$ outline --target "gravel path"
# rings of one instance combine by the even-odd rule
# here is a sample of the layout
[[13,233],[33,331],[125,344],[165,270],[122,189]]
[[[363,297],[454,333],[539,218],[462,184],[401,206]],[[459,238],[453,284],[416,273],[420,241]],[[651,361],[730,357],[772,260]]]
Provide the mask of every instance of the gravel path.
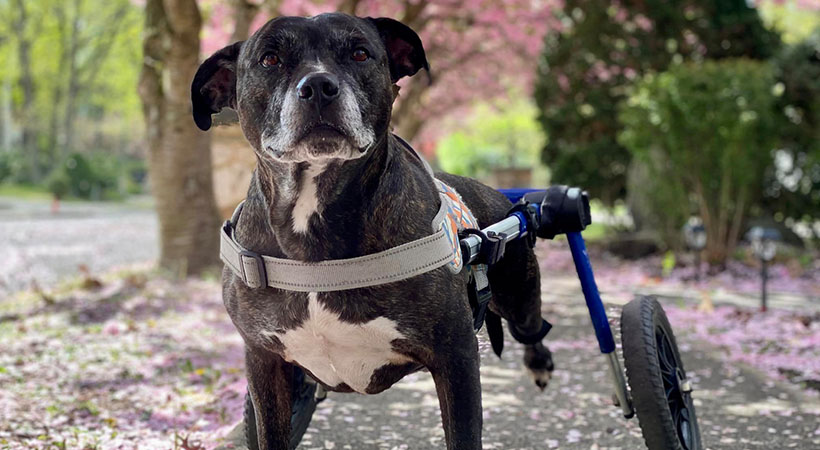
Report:
[[94,274],[117,266],[155,260],[158,254],[156,217],[153,210],[120,204],[73,202],[63,202],[59,214],[51,214],[49,202],[22,201],[2,196],[0,200],[0,246],[2,253],[0,260],[0,296],[32,287],[34,283],[43,288],[53,287],[59,280],[78,274],[80,265],[84,265]]
[[[30,448],[50,443],[67,448],[185,448],[242,447],[241,433],[228,433],[240,420],[244,388],[242,342],[224,311],[217,281],[188,280],[179,284],[142,271],[124,278],[104,279],[101,288],[67,292],[0,314],[0,448]],[[820,316],[813,307],[814,293],[804,296],[798,313],[778,313],[763,317],[745,309],[732,314],[720,308],[711,316],[692,312],[698,297],[692,289],[652,282],[596,263],[610,319],[618,319],[620,307],[637,292],[656,291],[663,294],[695,392],[695,402],[706,449],[820,448],[820,403],[817,392],[784,382],[778,369],[796,373],[789,378],[814,377],[820,368]],[[521,368],[522,347],[508,339],[503,359],[496,359],[483,332],[480,341],[484,417],[483,440],[485,449],[642,449],[642,440],[637,420],[625,420],[611,402],[610,380],[602,357],[598,352],[584,302],[565,249],[558,253],[541,246],[544,314],[555,326],[547,340],[557,367],[548,389],[540,393]],[[51,216],[47,205],[0,200],[0,243],[4,256],[0,265],[0,294],[27,287],[35,280],[44,287],[76,272],[83,263],[94,273],[122,264],[156,258],[155,216],[148,210],[116,205],[67,204],[59,216]],[[332,393],[319,407],[299,449],[443,449],[443,437],[435,389],[428,373],[409,376],[384,393],[373,396]],[[746,304],[753,305],[752,296],[736,293]],[[723,304],[722,295],[715,294],[715,305]]]
[[[556,277],[545,276],[544,313],[555,325],[547,340],[553,352],[557,369],[549,386],[543,393],[538,391],[521,368],[522,347],[507,338],[503,360],[494,357],[483,331],[480,340],[484,418],[483,449],[644,449],[637,419],[625,420],[611,401],[612,389],[604,361],[598,350],[577,280],[570,275],[563,274]],[[770,379],[754,369],[729,363],[709,345],[689,338],[684,324],[677,324],[678,340],[689,375],[696,387],[695,402],[704,443],[707,449],[817,448],[820,444],[820,404],[817,397]],[[444,446],[437,399],[430,374],[422,373],[409,376],[384,393],[374,396],[330,393],[328,399],[320,405],[299,449],[440,449]],[[243,439],[237,428],[226,448],[243,448]],[[619,317],[621,304],[609,303],[608,315],[613,323]]]

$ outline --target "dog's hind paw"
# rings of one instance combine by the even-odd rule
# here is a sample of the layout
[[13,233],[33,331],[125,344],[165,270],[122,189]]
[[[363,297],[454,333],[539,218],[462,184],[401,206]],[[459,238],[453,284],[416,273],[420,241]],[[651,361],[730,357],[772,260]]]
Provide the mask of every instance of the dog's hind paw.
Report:
[[530,377],[539,388],[543,391],[547,386],[551,378],[554,368],[554,364],[552,359],[552,355],[548,348],[539,342],[533,345],[529,345],[525,347],[524,362],[525,366]]
[[552,372],[544,370],[533,370],[528,368],[527,370],[528,374],[538,388],[542,391],[544,391],[548,385],[550,380],[551,380]]

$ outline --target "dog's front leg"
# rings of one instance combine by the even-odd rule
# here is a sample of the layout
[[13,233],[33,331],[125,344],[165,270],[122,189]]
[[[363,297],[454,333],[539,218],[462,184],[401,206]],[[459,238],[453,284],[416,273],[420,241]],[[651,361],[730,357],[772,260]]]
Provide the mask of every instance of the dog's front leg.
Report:
[[445,343],[440,342],[435,357],[435,363],[429,368],[434,380],[439,400],[446,442],[448,450],[481,450],[482,410],[478,351],[477,340],[470,323],[465,323],[461,330]]
[[246,349],[246,369],[249,388],[254,407],[259,450],[288,450],[290,437],[292,401],[293,366],[285,361],[279,356],[268,352],[259,353]]

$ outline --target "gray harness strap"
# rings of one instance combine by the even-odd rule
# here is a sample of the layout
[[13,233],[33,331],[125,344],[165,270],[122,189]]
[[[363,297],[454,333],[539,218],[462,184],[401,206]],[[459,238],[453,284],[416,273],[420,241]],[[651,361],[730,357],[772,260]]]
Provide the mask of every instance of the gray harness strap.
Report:
[[[440,192],[441,207],[432,221],[433,234],[377,253],[346,259],[305,262],[262,255],[246,249],[237,242],[235,235],[235,226],[240,216],[244,201],[238,205],[231,219],[222,227],[220,235],[220,258],[249,288],[271,287],[300,292],[330,292],[381,285],[410,278],[431,271],[455,261],[450,268],[453,273],[462,269],[460,258],[456,259],[458,250],[457,236],[448,235],[445,222],[451,200],[446,194]],[[415,154],[433,178],[433,171],[424,159],[408,144],[399,138],[402,145]],[[486,285],[486,276],[484,276],[481,284]]]
[[225,223],[220,232],[220,258],[249,288],[257,288],[266,286],[301,292],[327,292],[374,286],[402,280],[437,269],[453,260],[453,248],[444,228],[440,226],[447,209],[446,200],[442,194],[441,207],[433,222],[436,231],[430,235],[377,253],[347,259],[329,260],[318,262],[305,262],[262,255],[248,250],[241,246],[235,238],[235,224],[240,216],[244,201],[236,208],[231,219]]
[[451,245],[443,229],[433,234],[378,253],[348,259],[328,260],[314,263],[264,256],[244,249],[235,239],[233,226],[226,225],[221,232],[220,257],[227,266],[251,289],[266,286],[301,292],[327,292],[374,286],[402,280],[431,271],[449,263],[453,257]]

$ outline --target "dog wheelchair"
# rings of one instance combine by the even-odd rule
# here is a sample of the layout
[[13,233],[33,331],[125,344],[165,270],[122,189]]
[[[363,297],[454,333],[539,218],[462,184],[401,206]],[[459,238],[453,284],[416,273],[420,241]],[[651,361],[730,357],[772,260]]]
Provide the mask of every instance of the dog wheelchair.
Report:
[[[630,419],[636,414],[648,449],[701,450],[702,446],[692,396],[692,384],[687,378],[672,329],[659,302],[651,297],[638,297],[624,306],[620,319],[624,372],[616,352],[616,343],[593,274],[591,264],[581,232],[591,223],[588,194],[579,188],[563,186],[553,186],[545,190],[521,189],[500,190],[514,205],[505,219],[481,230],[472,230],[460,235],[460,247],[465,264],[491,264],[501,259],[507,242],[517,239],[527,239],[532,246],[537,238],[552,239],[559,235],[566,235],[601,353],[605,356],[615,390],[615,404],[621,408],[625,418]],[[297,367],[294,378],[293,407],[291,422],[290,448],[296,448],[307,428],[318,403],[326,397],[324,389]],[[246,394],[244,423],[249,449],[258,449],[255,412],[250,396]],[[491,295],[487,287],[471,295],[476,330],[480,330]]]

